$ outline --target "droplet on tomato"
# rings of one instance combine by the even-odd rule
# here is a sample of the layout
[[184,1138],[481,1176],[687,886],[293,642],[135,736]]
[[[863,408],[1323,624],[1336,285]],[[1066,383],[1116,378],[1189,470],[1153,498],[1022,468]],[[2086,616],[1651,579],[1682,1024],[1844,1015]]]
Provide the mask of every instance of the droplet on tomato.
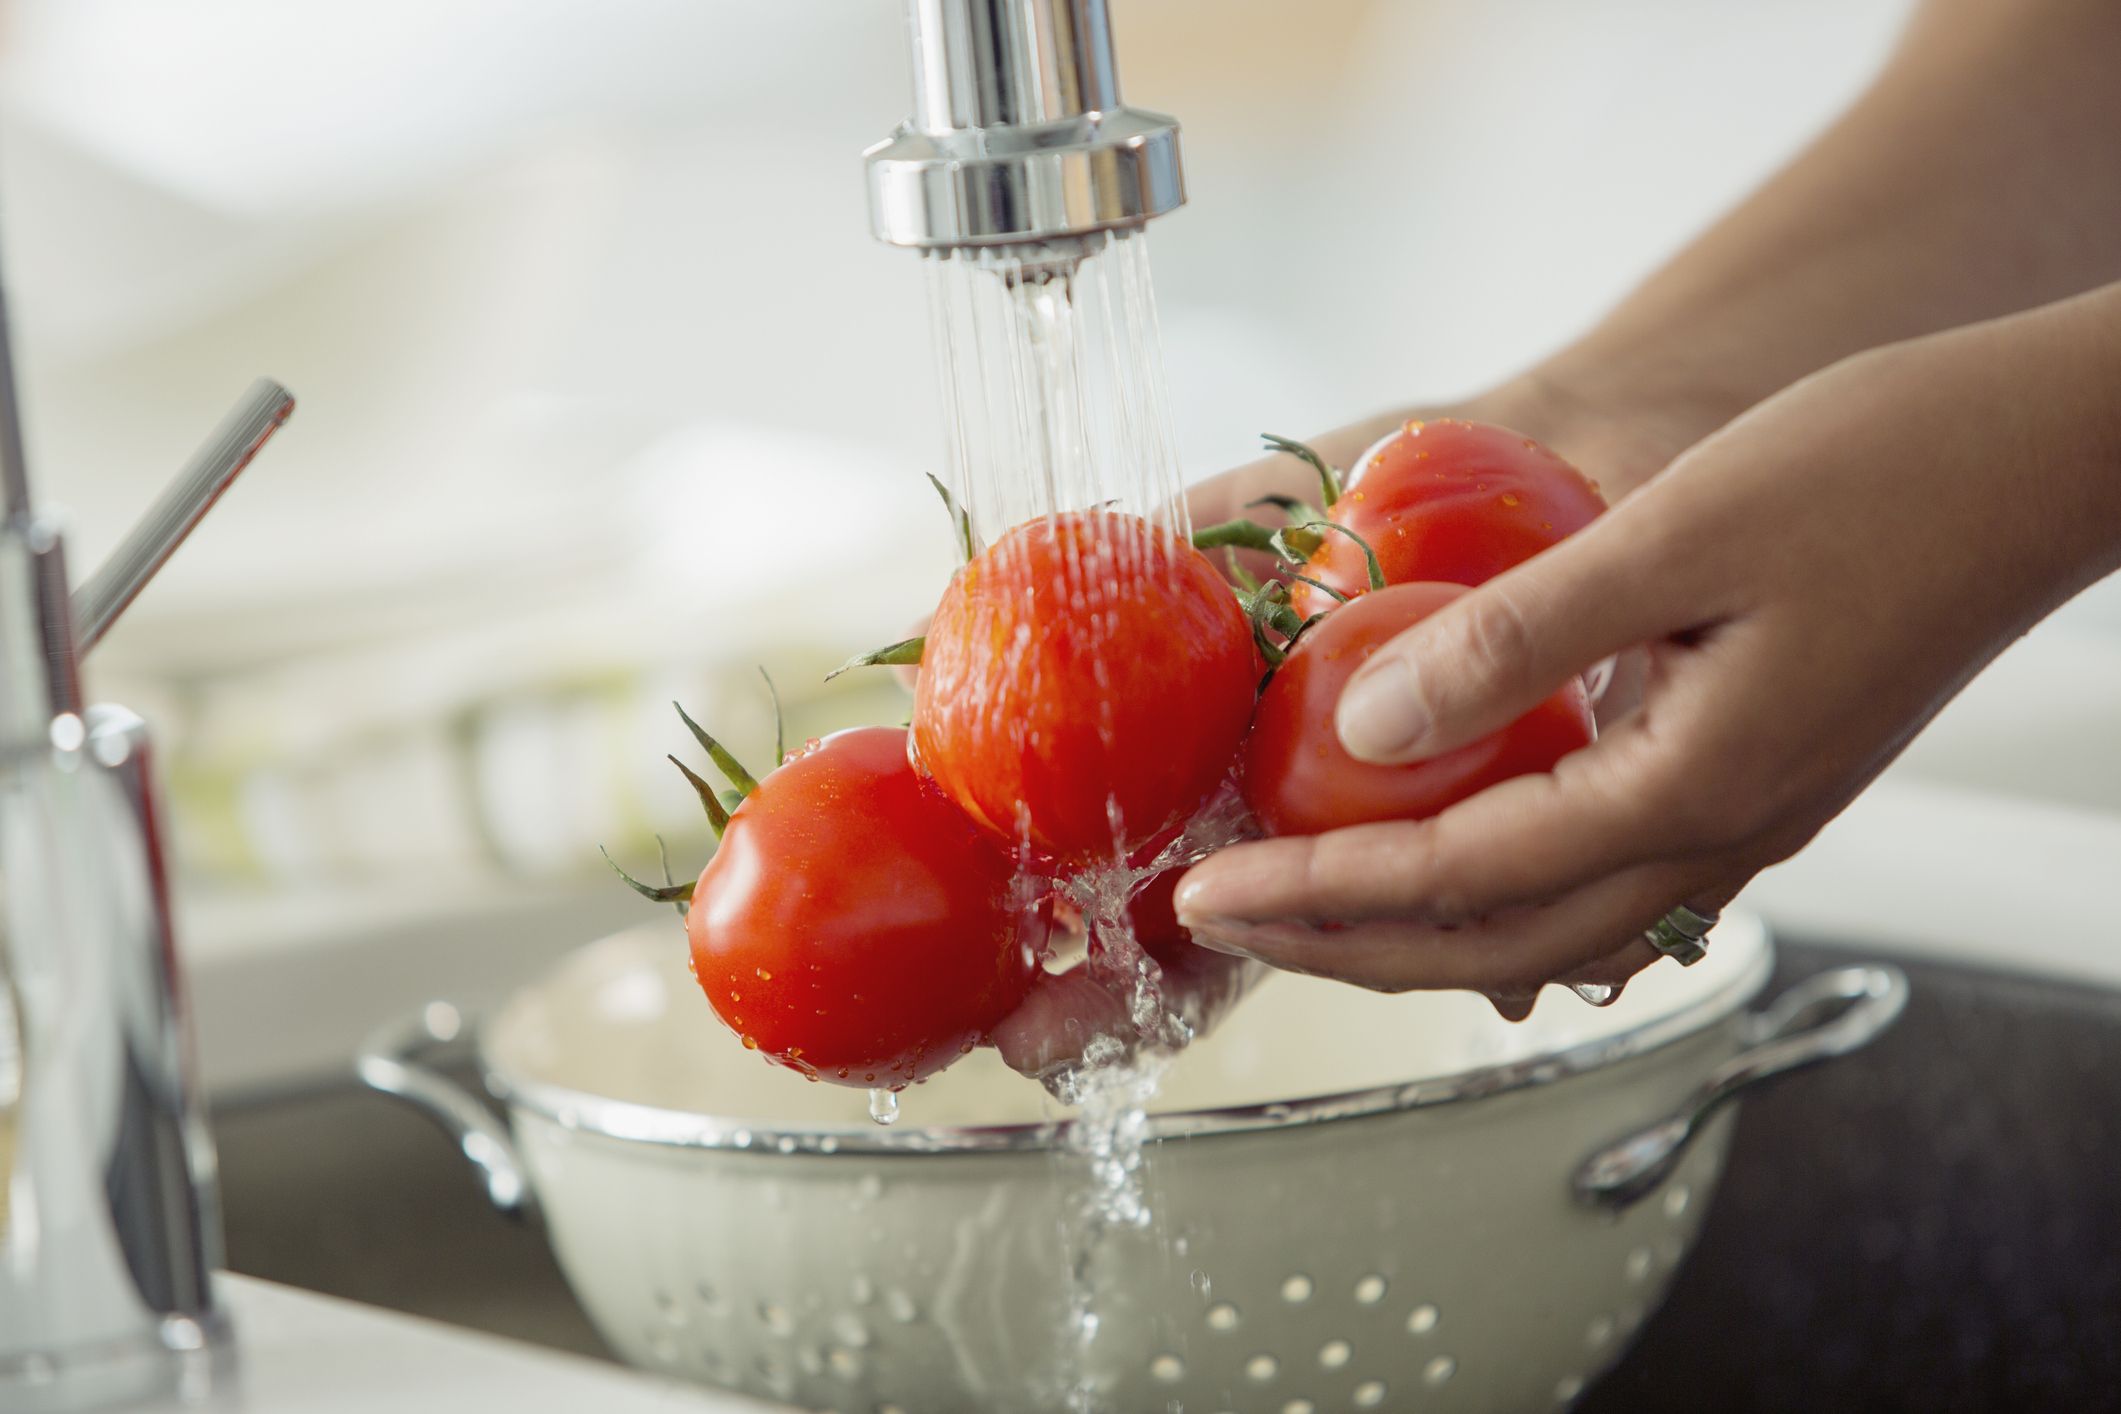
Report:
[[871,1088],[868,1097],[869,1101],[868,1108],[871,1119],[879,1125],[890,1125],[896,1122],[899,1112],[899,1097],[895,1091],[881,1088]]
[[749,1034],[746,1034],[741,1037],[742,1043],[747,1050],[758,1050],[758,1043],[755,1037]]
[[1514,492],[1503,492],[1499,498],[1500,504],[1506,508],[1517,508],[1521,503],[1521,498]]
[[761,966],[755,970],[757,978],[761,981],[769,981],[773,978],[771,972]]

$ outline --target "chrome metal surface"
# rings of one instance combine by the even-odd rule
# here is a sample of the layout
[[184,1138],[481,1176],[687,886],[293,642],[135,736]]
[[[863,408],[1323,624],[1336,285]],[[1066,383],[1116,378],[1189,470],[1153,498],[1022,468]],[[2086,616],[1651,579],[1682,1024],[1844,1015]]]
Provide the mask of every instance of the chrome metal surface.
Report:
[[225,1335],[208,1279],[220,1251],[211,1148],[189,1081],[190,1051],[178,985],[145,725],[121,708],[97,707],[39,759],[17,760],[0,784],[0,961],[11,997],[18,1052],[13,1101],[0,1115],[8,1197],[0,1209],[0,1408],[75,1409],[172,1390],[211,1373],[198,1357]]
[[430,1002],[419,1015],[378,1031],[364,1043],[357,1058],[356,1071],[361,1081],[376,1091],[403,1100],[429,1117],[449,1135],[480,1174],[487,1196],[495,1208],[517,1218],[533,1217],[537,1203],[507,1129],[478,1099],[442,1073],[420,1063],[418,1056],[430,1047],[456,1039],[461,1029],[460,1012],[448,1002]]
[[288,411],[285,390],[262,384],[195,459],[82,598],[90,633],[78,639],[61,535],[34,511],[3,306],[0,310],[0,692],[0,1410],[73,1411],[209,1389],[223,1361],[228,1331],[209,1282],[220,1253],[214,1158],[192,1082],[193,1067],[145,724],[121,707],[83,707],[78,660]]
[[1656,1189],[1710,1115],[1745,1090],[1771,1078],[1863,1048],[1892,1025],[1906,1005],[1909,989],[1905,974],[1890,965],[1871,965],[1824,972],[1792,987],[1748,1022],[1748,1048],[1716,1069],[1673,1116],[1617,1140],[1588,1157],[1577,1170],[1571,1184],[1579,1200],[1622,1210]]
[[1137,226],[1184,203],[1177,123],[1167,116],[1127,107],[1122,103],[1105,0],[907,0],[907,19],[914,87],[912,118],[865,155],[873,232],[886,243],[932,249],[1059,242],[1107,229]]
[[276,381],[260,378],[240,399],[106,560],[71,597],[78,653],[89,652],[294,410],[294,397]]
[[[675,1147],[822,1155],[947,1154],[1044,1150],[1062,1147],[1066,1137],[1063,1123],[885,1128],[873,1125],[790,1127],[638,1104],[526,1079],[509,1072],[482,1053],[482,1066],[492,1093],[511,1106],[574,1131],[616,1139]],[[1146,1125],[1150,1138],[1193,1138],[1316,1125],[1468,1100],[1544,1085],[1640,1056],[1689,1036],[1743,1006],[1764,984],[1773,964],[1772,949],[1764,947],[1750,966],[1689,1006],[1613,1035],[1520,1060],[1407,1083],[1230,1108],[1151,1114]],[[385,1035],[403,1035],[420,1023],[413,1020]],[[426,1100],[405,1096],[431,1112]]]

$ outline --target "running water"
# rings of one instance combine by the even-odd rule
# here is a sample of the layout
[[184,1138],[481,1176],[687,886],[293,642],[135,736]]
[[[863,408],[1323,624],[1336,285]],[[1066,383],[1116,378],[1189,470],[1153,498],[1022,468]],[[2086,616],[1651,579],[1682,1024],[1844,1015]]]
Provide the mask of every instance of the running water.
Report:
[[[1144,233],[1106,233],[1060,246],[952,250],[931,257],[931,296],[949,438],[945,481],[964,509],[976,548],[1020,524],[1065,512],[1107,507],[1141,519],[1114,518],[1112,539],[1072,559],[1058,586],[1096,682],[1103,684],[1109,628],[1102,609],[1115,579],[1142,571],[1148,534],[1191,535],[1168,410]],[[1144,1195],[1141,1172],[1148,1111],[1173,1053],[1191,1041],[1195,1023],[1162,995],[1161,970],[1136,941],[1126,911],[1129,898],[1153,875],[1191,862],[1239,836],[1243,809],[1227,788],[1154,861],[1131,867],[1116,844],[1113,863],[1065,881],[1060,894],[1085,920],[1091,974],[1125,1002],[1132,1035],[1094,1040],[1080,1062],[1046,1078],[1049,1090],[1076,1113],[1059,1160],[1071,1170],[1061,1232],[1072,1276],[1059,1382],[1067,1407],[1084,1412],[1100,1406],[1089,1356],[1100,1325],[1094,1274],[1099,1252],[1115,1239],[1154,1240],[1155,1218]],[[1113,747],[1108,708],[1098,716],[1108,749]],[[1112,809],[1115,842],[1125,836],[1115,803]]]

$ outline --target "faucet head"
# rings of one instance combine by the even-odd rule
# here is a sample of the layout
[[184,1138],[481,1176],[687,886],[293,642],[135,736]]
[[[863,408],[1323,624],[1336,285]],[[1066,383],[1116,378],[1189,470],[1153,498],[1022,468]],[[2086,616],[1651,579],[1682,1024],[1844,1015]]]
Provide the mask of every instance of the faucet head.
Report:
[[911,119],[865,153],[873,234],[886,243],[933,251],[983,246],[1048,247],[1062,257],[1098,232],[1137,227],[1185,201],[1177,122],[1166,116],[1128,107],[1121,101],[1106,0],[906,0],[915,94]]

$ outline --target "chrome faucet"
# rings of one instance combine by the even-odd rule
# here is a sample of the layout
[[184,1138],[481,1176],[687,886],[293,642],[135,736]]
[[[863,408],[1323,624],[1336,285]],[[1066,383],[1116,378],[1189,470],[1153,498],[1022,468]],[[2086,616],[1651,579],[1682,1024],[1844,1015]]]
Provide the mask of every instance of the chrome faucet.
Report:
[[85,705],[79,661],[293,408],[280,386],[261,379],[96,574],[71,590],[58,527],[33,508],[2,299],[0,303],[0,742],[0,1409],[23,1414],[85,1410],[209,1389],[227,1360],[229,1330],[210,1286],[220,1253],[214,1158],[197,1093],[145,725],[125,708]]
[[985,246],[1044,246],[1061,256],[1097,232],[1132,229],[1184,203],[1177,123],[1170,117],[1124,106],[1120,92],[1106,0],[906,0],[915,96],[911,118],[865,155],[873,232],[886,243],[935,251]]

